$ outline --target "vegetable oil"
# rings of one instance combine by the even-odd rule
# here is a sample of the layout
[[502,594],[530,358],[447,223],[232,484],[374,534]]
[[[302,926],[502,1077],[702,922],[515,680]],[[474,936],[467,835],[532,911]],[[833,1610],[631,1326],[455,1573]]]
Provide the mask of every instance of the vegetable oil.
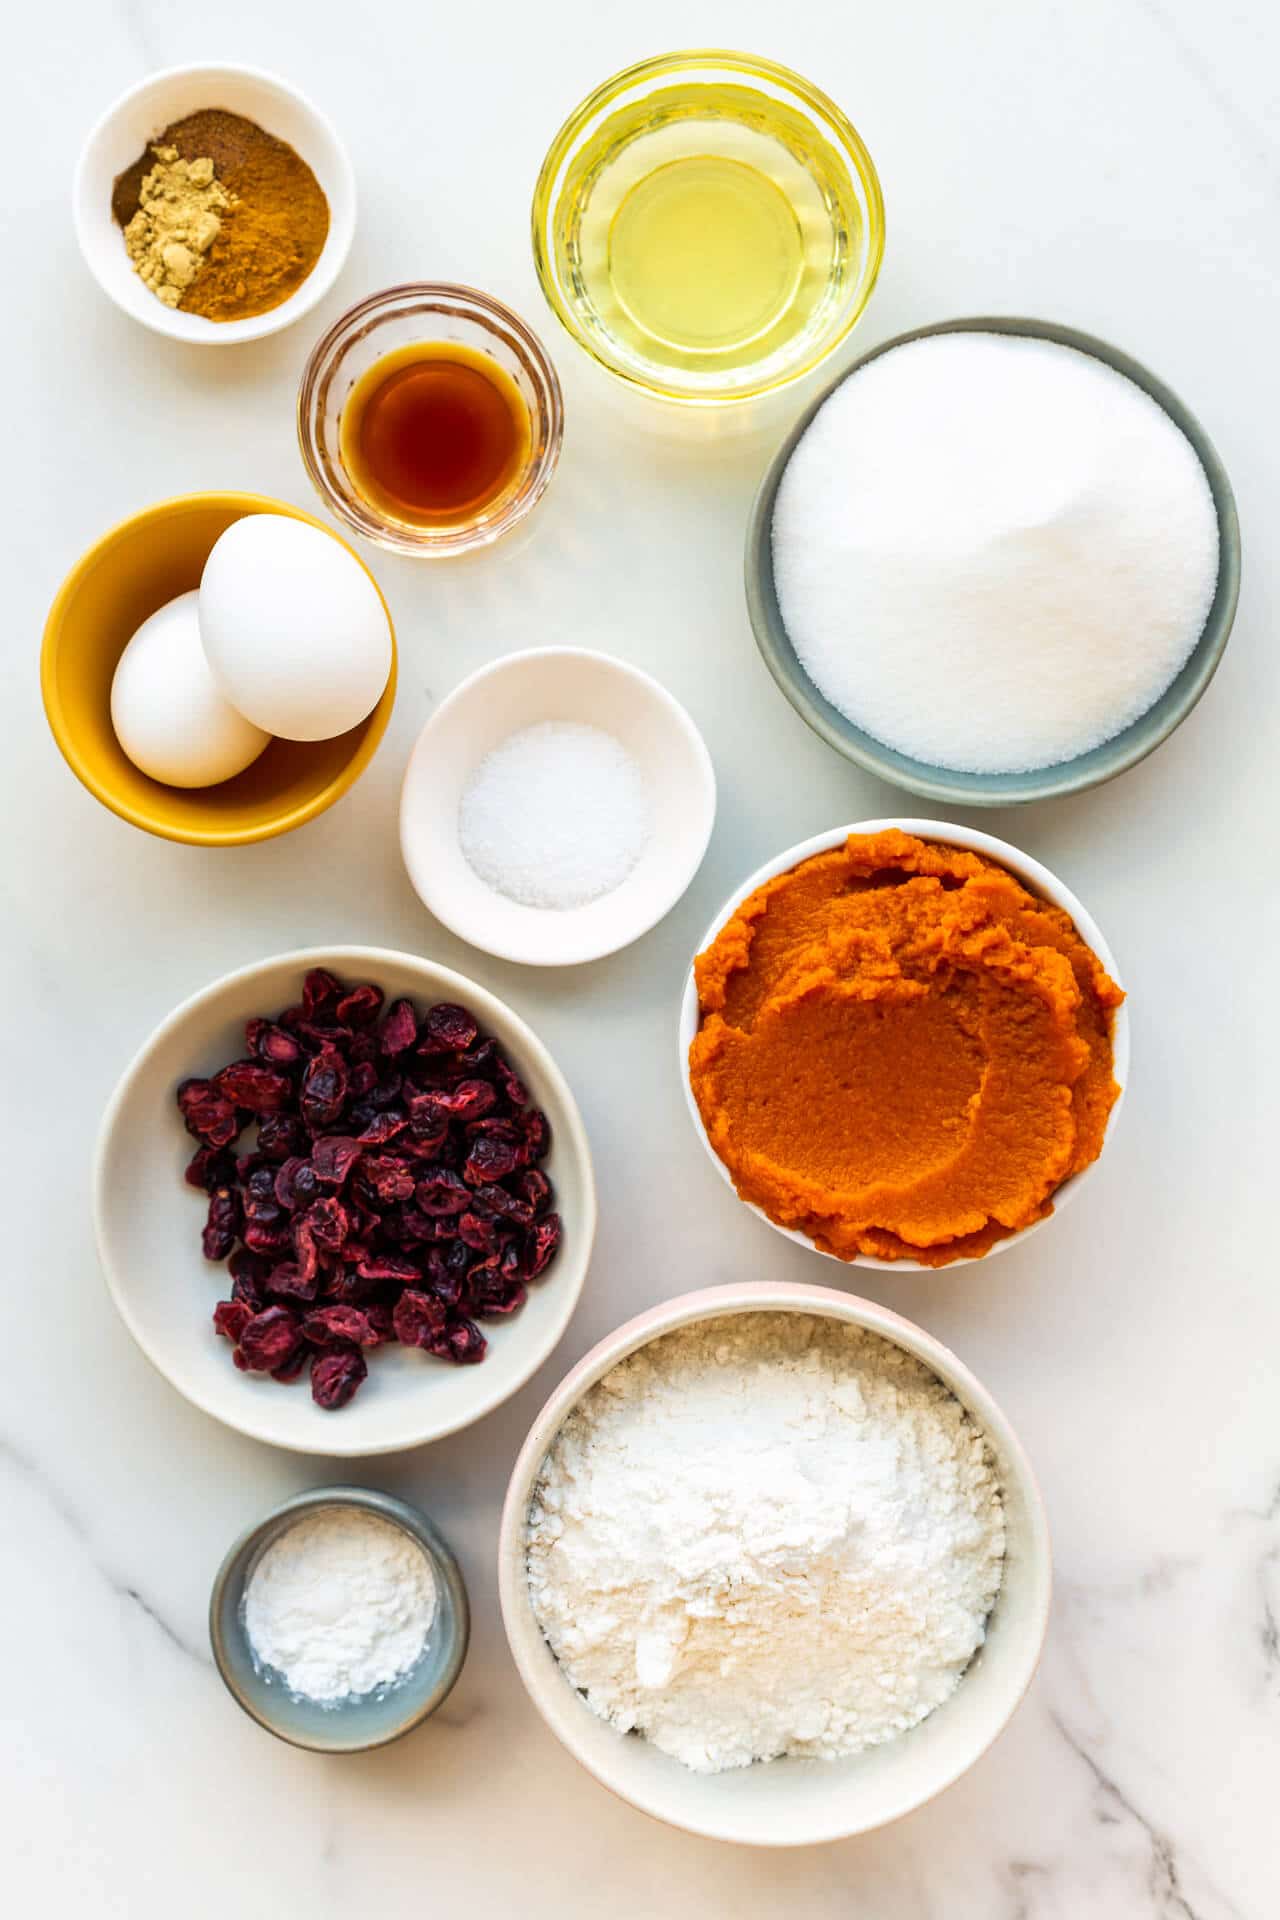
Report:
[[557,281],[589,346],[616,372],[675,391],[732,392],[748,372],[753,384],[785,377],[829,335],[852,299],[868,251],[863,199],[846,159],[813,119],[764,87],[720,78],[661,86],[603,116],[571,155],[558,187],[550,241]]

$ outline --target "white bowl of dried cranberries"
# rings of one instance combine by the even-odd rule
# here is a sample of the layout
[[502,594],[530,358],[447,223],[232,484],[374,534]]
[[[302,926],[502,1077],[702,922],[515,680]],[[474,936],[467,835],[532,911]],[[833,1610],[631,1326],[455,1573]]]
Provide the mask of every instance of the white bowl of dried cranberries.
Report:
[[351,1457],[415,1446],[467,1426],[515,1393],[559,1344],[583,1287],[597,1206],[589,1147],[574,1098],[548,1050],[506,1005],[465,977],[410,954],[354,947],[288,953],[225,976],[174,1010],[128,1067],[103,1117],[94,1170],[95,1232],[110,1292],[129,1330],[157,1369],[195,1405],[245,1435],[293,1450]]

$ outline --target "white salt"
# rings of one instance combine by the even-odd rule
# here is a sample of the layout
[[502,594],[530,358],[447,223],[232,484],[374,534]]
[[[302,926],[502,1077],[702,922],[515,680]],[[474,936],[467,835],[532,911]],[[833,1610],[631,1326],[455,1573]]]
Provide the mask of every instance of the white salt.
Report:
[[776,589],[785,629],[807,674],[836,709],[885,744],[940,768],[978,772],[1027,771],[1071,759],[1113,737],[1151,707],[1175,679],[1197,643],[1214,596],[1218,569],[1218,524],[1206,475],[1190,443],[1164,411],[1134,383],[1087,354],[1045,341],[976,332],[934,336],[893,349],[847,379],[818,412],[787,466],[778,492],[772,528]]
[[511,735],[481,761],[463,791],[457,824],[462,852],[477,875],[498,892],[526,906],[563,911],[583,906],[614,891],[636,866],[651,831],[650,799],[640,768],[615,737],[601,728],[576,722],[545,721]]

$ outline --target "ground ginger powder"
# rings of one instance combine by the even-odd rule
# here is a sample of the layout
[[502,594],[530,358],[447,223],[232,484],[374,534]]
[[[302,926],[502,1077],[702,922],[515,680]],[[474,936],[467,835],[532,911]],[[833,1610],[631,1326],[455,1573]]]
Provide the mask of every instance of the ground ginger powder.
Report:
[[123,230],[127,253],[142,281],[166,307],[177,308],[199,273],[204,259],[220,234],[221,216],[233,206],[233,198],[216,178],[210,157],[183,158],[173,146],[160,145],[152,149],[155,163],[141,180],[138,208]]

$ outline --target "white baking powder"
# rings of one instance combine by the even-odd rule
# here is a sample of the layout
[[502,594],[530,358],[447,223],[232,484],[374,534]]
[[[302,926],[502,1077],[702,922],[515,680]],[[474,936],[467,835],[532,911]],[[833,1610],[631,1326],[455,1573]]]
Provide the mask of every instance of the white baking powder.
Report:
[[292,1692],[327,1705],[389,1686],[409,1671],[423,1652],[438,1601],[434,1573],[426,1553],[404,1529],[366,1510],[337,1507],[315,1511],[290,1526],[270,1545],[253,1570],[245,1594],[244,1621],[255,1661],[278,1672]]
[[571,1413],[544,1463],[527,1522],[527,1569],[533,1609],[567,1678],[597,1714],[622,1730],[637,1730],[692,1769],[716,1771],[786,1754],[835,1758],[886,1740],[922,1720],[952,1693],[981,1641],[1003,1572],[1004,1522],[1001,1496],[987,1440],[945,1385],[920,1362],[877,1336],[818,1317],[760,1312],[707,1322],[666,1336],[617,1365]]
[[495,890],[525,906],[563,911],[580,907],[613,891],[626,879],[642,853],[651,830],[649,797],[641,770],[618,740],[602,728],[575,722],[544,721],[508,737],[482,760],[464,789],[459,806],[458,831],[463,854],[477,875]]
[[1207,478],[1192,446],[1166,413],[1141,388],[1090,355],[1045,341],[975,332],[933,336],[893,349],[856,372],[824,403],[795,449],[778,490],[772,529],[775,581],[782,620],[802,667],[831,703],[879,741],[938,767],[979,772],[1026,771],[1070,759],[1113,737],[1151,707],[1184,666],[1203,628],[1217,586],[1219,530]]

